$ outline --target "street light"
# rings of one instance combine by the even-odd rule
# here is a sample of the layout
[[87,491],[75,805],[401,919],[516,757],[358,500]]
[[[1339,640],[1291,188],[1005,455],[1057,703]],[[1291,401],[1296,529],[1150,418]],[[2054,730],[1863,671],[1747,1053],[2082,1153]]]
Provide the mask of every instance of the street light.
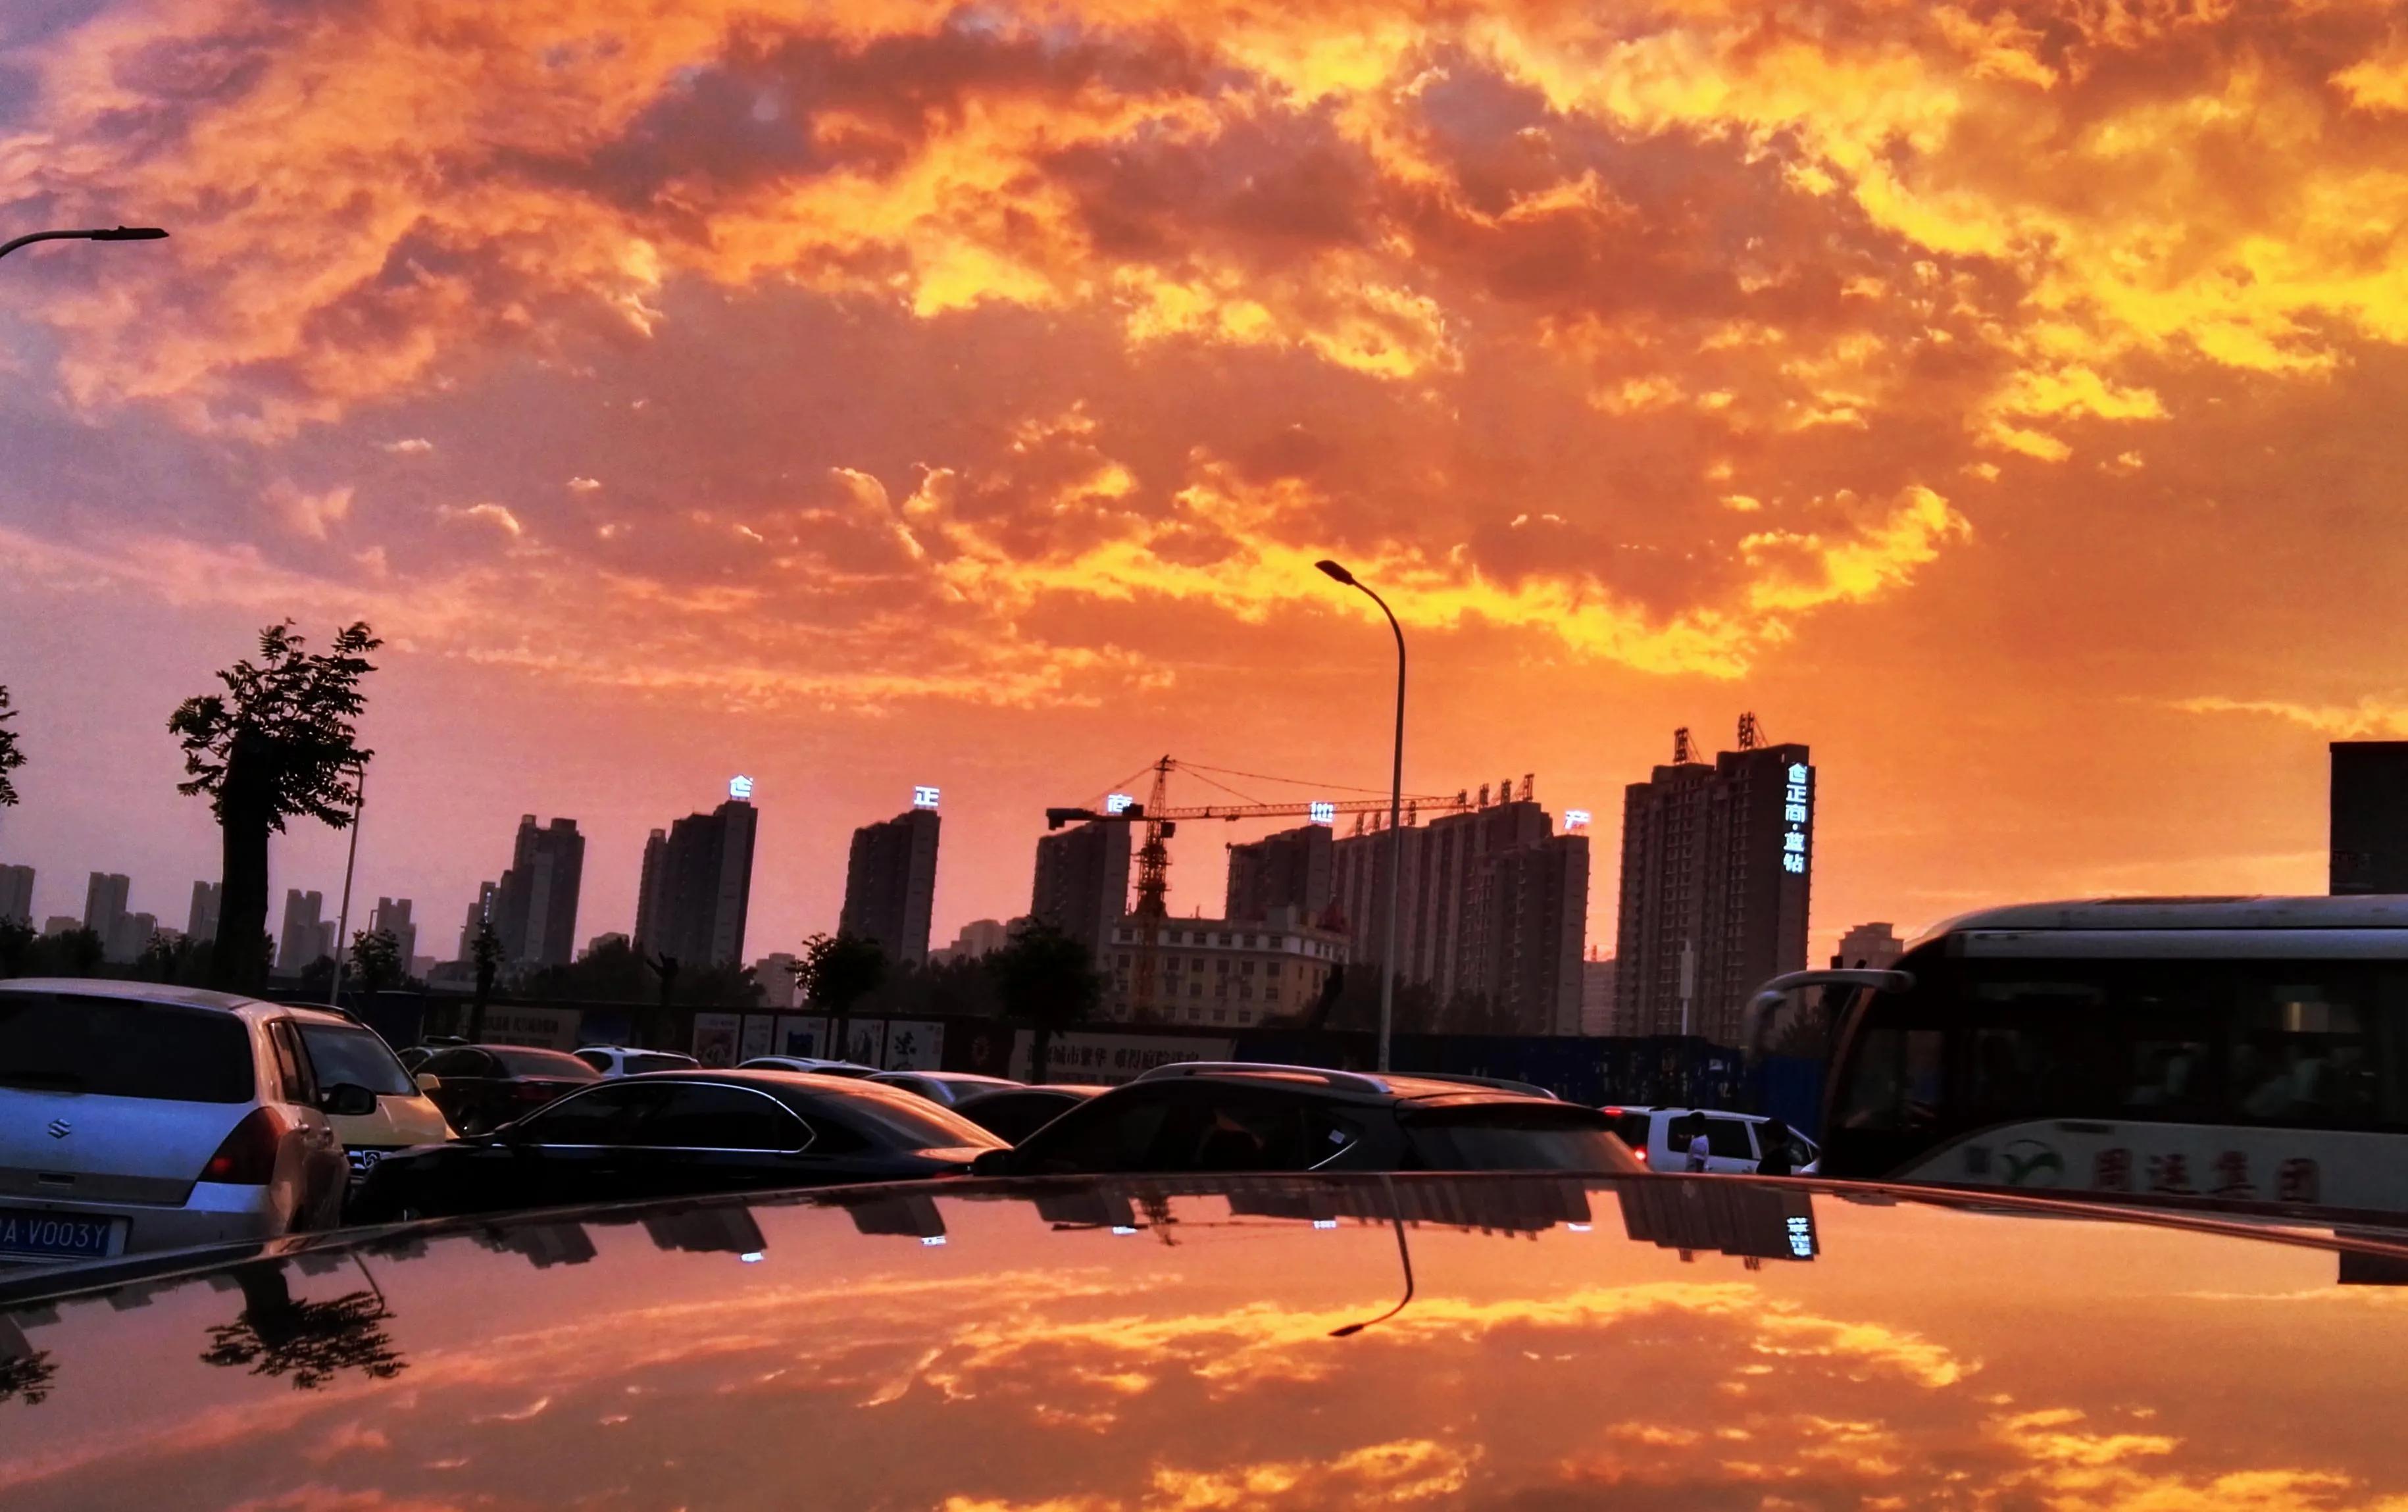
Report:
[[1365,593],[1382,610],[1395,636],[1398,652],[1398,678],[1389,833],[1387,898],[1382,944],[1383,965],[1379,1024],[1377,1069],[1383,1073],[1389,1070],[1400,873],[1402,869],[1401,810],[1401,767],[1404,728],[1406,652],[1399,624],[1383,598],[1337,562],[1324,558],[1314,566],[1334,581]]
[[356,774],[355,801],[350,836],[342,898],[338,913],[337,935],[334,956],[335,966],[327,1006],[340,1013],[339,995],[345,972],[344,969],[348,937],[348,923],[361,819],[365,802],[365,761],[353,762]]
[[129,227],[121,225],[113,228],[70,229],[52,230],[26,235],[0,244],[0,258],[28,244],[48,240],[82,239],[100,241],[143,241],[167,238],[169,232],[158,227]]

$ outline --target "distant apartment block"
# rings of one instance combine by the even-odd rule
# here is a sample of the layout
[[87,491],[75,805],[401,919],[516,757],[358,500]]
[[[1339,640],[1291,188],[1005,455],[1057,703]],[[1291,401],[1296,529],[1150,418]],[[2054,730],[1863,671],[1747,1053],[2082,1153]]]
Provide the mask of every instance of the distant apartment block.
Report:
[[407,972],[417,958],[417,929],[412,918],[413,903],[409,899],[397,900],[380,897],[371,913],[368,927],[371,932],[380,931],[392,935],[396,943],[398,958]]
[[1886,970],[1903,954],[1904,944],[1889,922],[1874,922],[1855,926],[1841,937],[1832,965],[1836,967]]
[[504,958],[514,964],[537,968],[566,965],[572,959],[585,843],[573,819],[558,818],[539,827],[534,814],[523,815],[514,840],[512,864],[501,879],[492,924],[502,943]]
[[466,912],[459,939],[457,961],[466,963],[474,960],[474,944],[480,930],[494,921],[500,889],[499,885],[494,882],[483,882],[479,885],[478,894]]
[[853,835],[839,931],[879,943],[890,960],[909,964],[924,964],[927,957],[939,839],[939,818],[935,809],[915,807],[890,820],[861,827]]
[[1328,825],[1312,824],[1229,846],[1224,916],[1235,921],[1263,921],[1283,907],[1296,910],[1315,920],[1325,913],[1333,899],[1335,838]]
[[1010,941],[1010,928],[1004,922],[989,918],[975,920],[964,925],[950,945],[931,950],[930,961],[964,961],[982,958],[1003,948]]
[[1117,1021],[1146,1021],[1197,1027],[1246,1027],[1278,1019],[1297,1020],[1312,1014],[1333,970],[1347,959],[1345,937],[1307,924],[1291,909],[1272,921],[1249,923],[1232,920],[1126,917],[1114,928],[1100,963],[1107,974],[1106,1016]]
[[321,892],[287,889],[276,970],[288,974],[298,974],[320,958],[331,958],[335,950],[336,922],[322,918],[323,898]]
[[186,937],[195,942],[213,941],[217,935],[222,902],[222,884],[196,880],[193,885],[186,930]]
[[751,782],[740,777],[730,784],[731,798],[710,814],[694,814],[649,835],[643,860],[633,943],[639,952],[695,966],[735,963],[742,958],[758,815],[750,801]]
[[1581,1033],[1589,1036],[1614,1036],[1623,1033],[1615,1018],[1614,984],[1617,961],[1612,957],[1598,958],[1593,954],[1582,965]]
[[761,1007],[784,1010],[797,1006],[799,996],[794,974],[798,958],[790,952],[772,952],[752,964],[753,977],[762,993]]
[[0,865],[0,921],[30,926],[34,922],[33,900],[36,873],[34,867],[23,865]]
[[1130,826],[1124,822],[1088,822],[1039,838],[1029,917],[1051,923],[1098,952],[1128,907],[1131,852]]
[[2330,750],[2329,891],[2334,895],[2408,894],[2408,742],[2332,742]]
[[130,886],[128,876],[93,871],[89,878],[82,927],[98,935],[106,949],[111,948],[127,914]]
[[1682,731],[1673,764],[1654,768],[1649,780],[1626,788],[1617,948],[1617,1019],[1630,1035],[1693,1033],[1727,1045],[1736,1042],[1745,1003],[1762,981],[1806,966],[1815,777],[1807,745],[1754,745],[1751,720],[1742,726],[1742,750],[1720,753],[1711,764],[1693,758]]

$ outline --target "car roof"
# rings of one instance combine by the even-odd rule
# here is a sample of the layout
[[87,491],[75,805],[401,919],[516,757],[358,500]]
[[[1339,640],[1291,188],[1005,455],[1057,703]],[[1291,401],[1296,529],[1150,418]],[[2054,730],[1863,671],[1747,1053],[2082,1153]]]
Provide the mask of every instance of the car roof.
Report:
[[1358,1072],[1290,1063],[1219,1061],[1172,1062],[1148,1071],[1125,1086],[1153,1086],[1188,1078],[1257,1085],[1269,1082],[1351,1101],[1439,1102],[1555,1102],[1551,1096],[1517,1091],[1492,1079]]
[[2067,930],[2295,929],[2408,929],[2408,895],[2327,896],[2257,895],[2253,896],[2113,897],[2028,902],[1985,908],[1942,920],[1915,938],[1909,949],[1952,933],[1991,929]]
[[[323,1456],[261,1452],[263,1420],[289,1443],[368,1445],[340,1460],[343,1496],[381,1505],[458,1501],[461,1463],[509,1466],[553,1505],[600,1503],[654,1479],[673,1441],[677,1500],[713,1506],[762,1500],[805,1478],[826,1505],[1157,1505],[1170,1484],[1213,1505],[1314,1505],[1469,1497],[1502,1505],[1660,1489],[1682,1505],[1758,1505],[1770,1464],[1790,1501],[1956,1501],[1969,1473],[2039,1503],[2193,1505],[2217,1486],[2315,1486],[2309,1502],[2371,1505],[2408,1489],[2408,1447],[2365,1394],[2397,1370],[2396,1289],[2339,1284],[2408,1270],[2408,1246],[1996,1195],[1732,1177],[1398,1176],[930,1182],[436,1222],[0,1278],[0,1303],[25,1341],[11,1378],[43,1393],[0,1413],[12,1509],[178,1504],[194,1485],[247,1506],[324,1501]],[[270,1331],[279,1307],[325,1314],[292,1352]],[[1640,1390],[1597,1391],[1597,1361],[1612,1361]],[[1744,1425],[1744,1456],[1700,1430]],[[845,1446],[798,1468],[797,1442]],[[1402,1290],[1400,1245],[1420,1285]]]
[[121,999],[227,1012],[273,1011],[284,1006],[258,999],[172,984],[97,978],[12,978],[0,982],[0,992],[39,992],[51,995]]

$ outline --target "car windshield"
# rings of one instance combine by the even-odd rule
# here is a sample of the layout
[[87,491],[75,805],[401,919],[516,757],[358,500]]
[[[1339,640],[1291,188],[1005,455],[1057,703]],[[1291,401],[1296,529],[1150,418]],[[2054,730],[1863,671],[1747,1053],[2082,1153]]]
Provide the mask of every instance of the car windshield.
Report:
[[222,1103],[243,1103],[255,1094],[255,1070],[249,1030],[241,1019],[226,1012],[107,998],[0,993],[0,1087],[132,1098]]
[[1598,1113],[1576,1107],[1514,1103],[1488,1104],[1402,1111],[1400,1116],[1426,1169],[1465,1172],[1477,1171],[1540,1170],[1610,1173],[1630,1170],[1630,1157]]
[[360,1086],[380,1096],[409,1096],[417,1091],[414,1080],[381,1037],[368,1030],[303,1021],[298,1027],[321,1088],[345,1083]]
[[503,1073],[507,1076],[583,1081],[599,1080],[599,1073],[571,1054],[547,1049],[490,1045],[483,1048],[500,1063]]
[[853,1094],[809,1094],[808,1111],[815,1115],[823,1112],[893,1148],[997,1147],[1003,1144],[995,1134],[942,1105],[896,1089],[871,1090],[877,1084],[867,1084],[862,1091]]

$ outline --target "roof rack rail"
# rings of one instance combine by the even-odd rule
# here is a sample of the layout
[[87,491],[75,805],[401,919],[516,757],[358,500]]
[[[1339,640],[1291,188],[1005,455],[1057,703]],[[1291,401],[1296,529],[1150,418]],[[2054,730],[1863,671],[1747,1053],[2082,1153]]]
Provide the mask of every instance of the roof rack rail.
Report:
[[1370,1074],[1320,1067],[1270,1062],[1213,1061],[1172,1061],[1141,1073],[1136,1080],[1157,1080],[1206,1074],[1243,1074],[1318,1077],[1332,1087],[1386,1095],[1391,1089],[1387,1082]]

